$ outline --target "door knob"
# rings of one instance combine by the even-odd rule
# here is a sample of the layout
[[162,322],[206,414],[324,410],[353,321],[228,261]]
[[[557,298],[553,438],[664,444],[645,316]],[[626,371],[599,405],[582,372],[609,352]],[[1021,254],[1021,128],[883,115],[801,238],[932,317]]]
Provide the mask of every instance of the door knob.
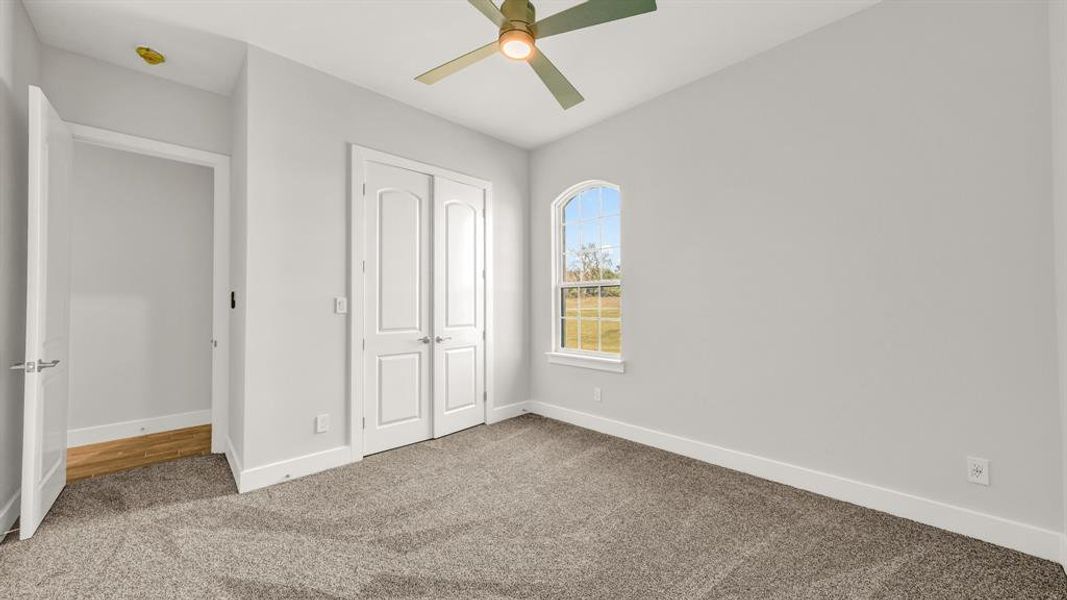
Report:
[[429,336],[425,336],[421,338],[419,338],[415,341],[425,344],[429,344],[431,342],[431,338]]
[[445,337],[438,336],[434,339],[437,343],[441,343],[448,340],[451,340],[452,338],[451,336]]
[[32,373],[41,371],[45,369],[56,367],[60,362],[60,360],[56,359],[51,361],[46,362],[42,360],[26,362],[19,362],[13,363],[9,366],[9,370],[16,370],[23,371],[27,373]]

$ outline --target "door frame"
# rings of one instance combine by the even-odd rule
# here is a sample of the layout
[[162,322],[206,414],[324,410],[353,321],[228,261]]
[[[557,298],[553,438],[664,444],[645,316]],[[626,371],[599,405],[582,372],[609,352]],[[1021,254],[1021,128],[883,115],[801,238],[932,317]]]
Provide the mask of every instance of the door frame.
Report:
[[[485,269],[484,303],[485,309],[485,349],[484,382],[486,395],[483,419],[486,424],[495,404],[494,373],[495,328],[493,324],[493,255],[491,251],[493,238],[492,213],[492,182],[435,165],[405,158],[356,144],[350,144],[349,237],[349,303],[348,336],[349,358],[348,371],[349,441],[352,462],[362,461],[364,448],[363,421],[364,416],[363,377],[363,343],[365,307],[363,274],[365,227],[362,203],[365,194],[366,162],[372,161],[437,177],[443,177],[484,190],[485,203],[483,214],[485,235],[483,248]],[[433,236],[432,218],[429,229],[431,240]],[[431,286],[433,281],[433,274],[431,269]]]
[[212,339],[207,341],[212,347],[211,423],[212,427],[211,450],[214,454],[226,452],[228,425],[230,350],[229,340],[230,238],[230,156],[76,123],[68,122],[75,141],[113,149],[207,167],[213,169],[213,232]]

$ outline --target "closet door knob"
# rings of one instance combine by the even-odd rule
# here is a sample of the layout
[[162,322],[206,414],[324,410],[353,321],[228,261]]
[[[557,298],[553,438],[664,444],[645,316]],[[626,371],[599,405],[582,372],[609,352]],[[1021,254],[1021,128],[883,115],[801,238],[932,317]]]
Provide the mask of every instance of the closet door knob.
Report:
[[429,344],[431,342],[431,338],[429,336],[425,336],[421,338],[419,338],[415,341],[425,344]]
[[438,336],[434,339],[437,343],[441,343],[445,341],[450,340],[453,338],[451,337],[444,337]]

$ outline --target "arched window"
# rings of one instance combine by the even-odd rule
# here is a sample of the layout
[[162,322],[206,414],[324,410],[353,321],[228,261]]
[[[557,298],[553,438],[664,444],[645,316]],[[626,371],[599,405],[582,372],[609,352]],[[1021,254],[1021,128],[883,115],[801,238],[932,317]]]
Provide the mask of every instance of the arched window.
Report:
[[577,185],[566,191],[553,204],[553,347],[549,357],[555,362],[622,372],[622,291],[621,194],[618,186],[606,182],[592,181]]

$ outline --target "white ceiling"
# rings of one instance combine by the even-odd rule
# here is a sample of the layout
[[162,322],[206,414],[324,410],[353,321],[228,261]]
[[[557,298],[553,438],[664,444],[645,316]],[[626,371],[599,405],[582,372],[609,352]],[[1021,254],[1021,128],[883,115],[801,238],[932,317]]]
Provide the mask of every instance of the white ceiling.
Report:
[[[227,95],[241,66],[242,42],[247,42],[519,146],[531,148],[559,138],[678,87],[875,4],[879,0],[659,0],[657,12],[545,39],[538,46],[585,96],[586,102],[564,112],[527,66],[496,55],[430,87],[413,80],[417,74],[495,39],[495,26],[464,0],[23,0],[43,43]],[[144,43],[165,53],[169,61],[157,68],[142,64],[131,49]],[[542,0],[536,3],[540,18],[576,4],[581,0]]]

